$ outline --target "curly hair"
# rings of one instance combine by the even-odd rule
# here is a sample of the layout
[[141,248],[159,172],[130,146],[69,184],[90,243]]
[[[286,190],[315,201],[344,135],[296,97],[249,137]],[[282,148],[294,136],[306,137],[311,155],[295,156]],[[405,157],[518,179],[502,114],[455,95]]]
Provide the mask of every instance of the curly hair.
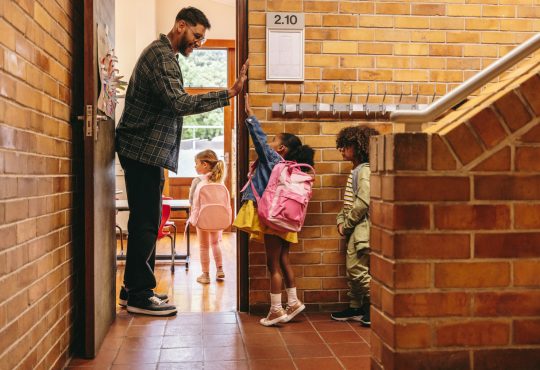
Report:
[[379,135],[379,132],[374,128],[367,126],[351,126],[342,129],[337,135],[336,144],[337,149],[353,146],[355,154],[355,159],[362,163],[369,161],[369,140],[371,136]]

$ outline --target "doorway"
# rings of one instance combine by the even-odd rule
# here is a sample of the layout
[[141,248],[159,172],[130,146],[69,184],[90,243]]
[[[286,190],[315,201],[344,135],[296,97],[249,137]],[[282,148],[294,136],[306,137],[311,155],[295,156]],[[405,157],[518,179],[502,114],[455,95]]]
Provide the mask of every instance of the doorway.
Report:
[[[208,39],[203,48],[195,51],[189,58],[179,57],[186,91],[190,94],[198,94],[228,88],[236,78],[236,50],[235,46],[236,30],[235,20],[236,9],[235,0],[216,0],[194,5],[208,16],[212,27],[206,34]],[[226,183],[233,198],[237,193],[235,157],[236,143],[235,132],[235,103],[233,99],[230,106],[204,114],[185,117],[183,129],[178,173],[167,173],[164,194],[175,199],[188,199],[189,189],[194,176],[194,155],[205,149],[213,149],[224,161],[228,167]],[[157,290],[162,291],[168,288],[168,293],[178,297],[178,311],[201,311],[210,310],[223,311],[238,310],[238,285],[236,233],[226,234],[223,241],[224,257],[234,260],[233,270],[226,271],[227,278],[224,284],[218,285],[213,280],[210,287],[201,289],[196,279],[201,267],[196,257],[198,252],[196,234],[191,230],[191,255],[196,258],[191,260],[188,270],[179,262],[174,275],[170,274],[168,264],[156,263],[156,276],[159,280]],[[167,34],[172,26],[176,13],[183,7],[193,5],[185,1],[153,0],[116,0],[116,27],[117,31],[116,52],[118,56],[120,73],[128,81],[134,65],[142,50],[161,33]],[[178,228],[177,249],[181,255],[186,251],[186,244],[182,235],[187,215],[182,211],[172,211],[171,218]],[[126,198],[121,167],[116,165],[118,199]],[[170,248],[165,241],[158,243],[158,253],[170,254]],[[127,223],[128,213],[123,212],[118,215],[117,222],[124,228]],[[222,299],[214,305],[203,300],[205,293],[211,299]],[[117,109],[117,123],[123,109],[122,100]],[[183,291],[194,297],[187,304]],[[119,263],[119,274],[122,274],[122,263]],[[117,286],[123,281],[117,275]],[[220,31],[225,28],[230,28],[225,34]],[[211,263],[211,275],[215,268]]]

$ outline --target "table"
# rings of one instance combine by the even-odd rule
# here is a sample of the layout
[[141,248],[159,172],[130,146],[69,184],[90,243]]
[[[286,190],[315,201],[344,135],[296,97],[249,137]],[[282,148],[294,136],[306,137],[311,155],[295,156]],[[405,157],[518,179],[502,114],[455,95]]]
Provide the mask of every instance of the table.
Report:
[[[189,219],[191,206],[188,199],[163,199],[162,202],[164,204],[170,205],[172,211],[185,211],[187,214],[187,219]],[[187,224],[186,237],[187,250],[186,254],[181,254],[175,253],[174,259],[182,261],[186,264],[186,270],[189,266],[190,252],[190,241],[189,224]],[[122,200],[116,200],[116,211],[129,211],[128,201],[124,199]],[[156,254],[156,260],[168,260],[172,257],[169,255]],[[117,260],[125,260],[126,256],[117,256]]]

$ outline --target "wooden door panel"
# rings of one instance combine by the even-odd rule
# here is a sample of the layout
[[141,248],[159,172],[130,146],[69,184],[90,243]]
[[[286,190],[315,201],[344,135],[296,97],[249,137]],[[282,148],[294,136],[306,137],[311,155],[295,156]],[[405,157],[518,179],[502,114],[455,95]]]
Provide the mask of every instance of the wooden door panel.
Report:
[[[84,315],[85,324],[84,337],[84,357],[95,357],[111,324],[115,317],[115,233],[114,192],[115,188],[114,147],[114,119],[108,119],[101,113],[97,114],[96,108],[100,82],[97,59],[97,26],[107,27],[110,44],[114,43],[114,0],[84,0],[84,110],[85,114],[84,145],[84,223],[85,230],[84,245],[85,290]],[[104,120],[97,120],[103,116]]]

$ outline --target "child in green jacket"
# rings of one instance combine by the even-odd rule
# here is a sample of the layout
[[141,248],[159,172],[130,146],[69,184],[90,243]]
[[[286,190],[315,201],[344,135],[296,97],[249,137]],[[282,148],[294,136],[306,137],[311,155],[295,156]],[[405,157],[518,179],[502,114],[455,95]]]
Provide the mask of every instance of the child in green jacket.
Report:
[[369,230],[370,179],[369,156],[369,138],[380,133],[376,130],[366,126],[353,126],[342,129],[337,136],[336,147],[341,152],[343,159],[351,162],[353,166],[348,178],[345,190],[343,206],[337,217],[338,232],[346,238],[347,247],[346,260],[346,266],[349,289],[348,295],[350,299],[349,307],[343,311],[331,313],[331,318],[340,321],[354,320],[361,322],[363,326],[370,326],[370,295],[369,286],[371,278],[369,272]]

